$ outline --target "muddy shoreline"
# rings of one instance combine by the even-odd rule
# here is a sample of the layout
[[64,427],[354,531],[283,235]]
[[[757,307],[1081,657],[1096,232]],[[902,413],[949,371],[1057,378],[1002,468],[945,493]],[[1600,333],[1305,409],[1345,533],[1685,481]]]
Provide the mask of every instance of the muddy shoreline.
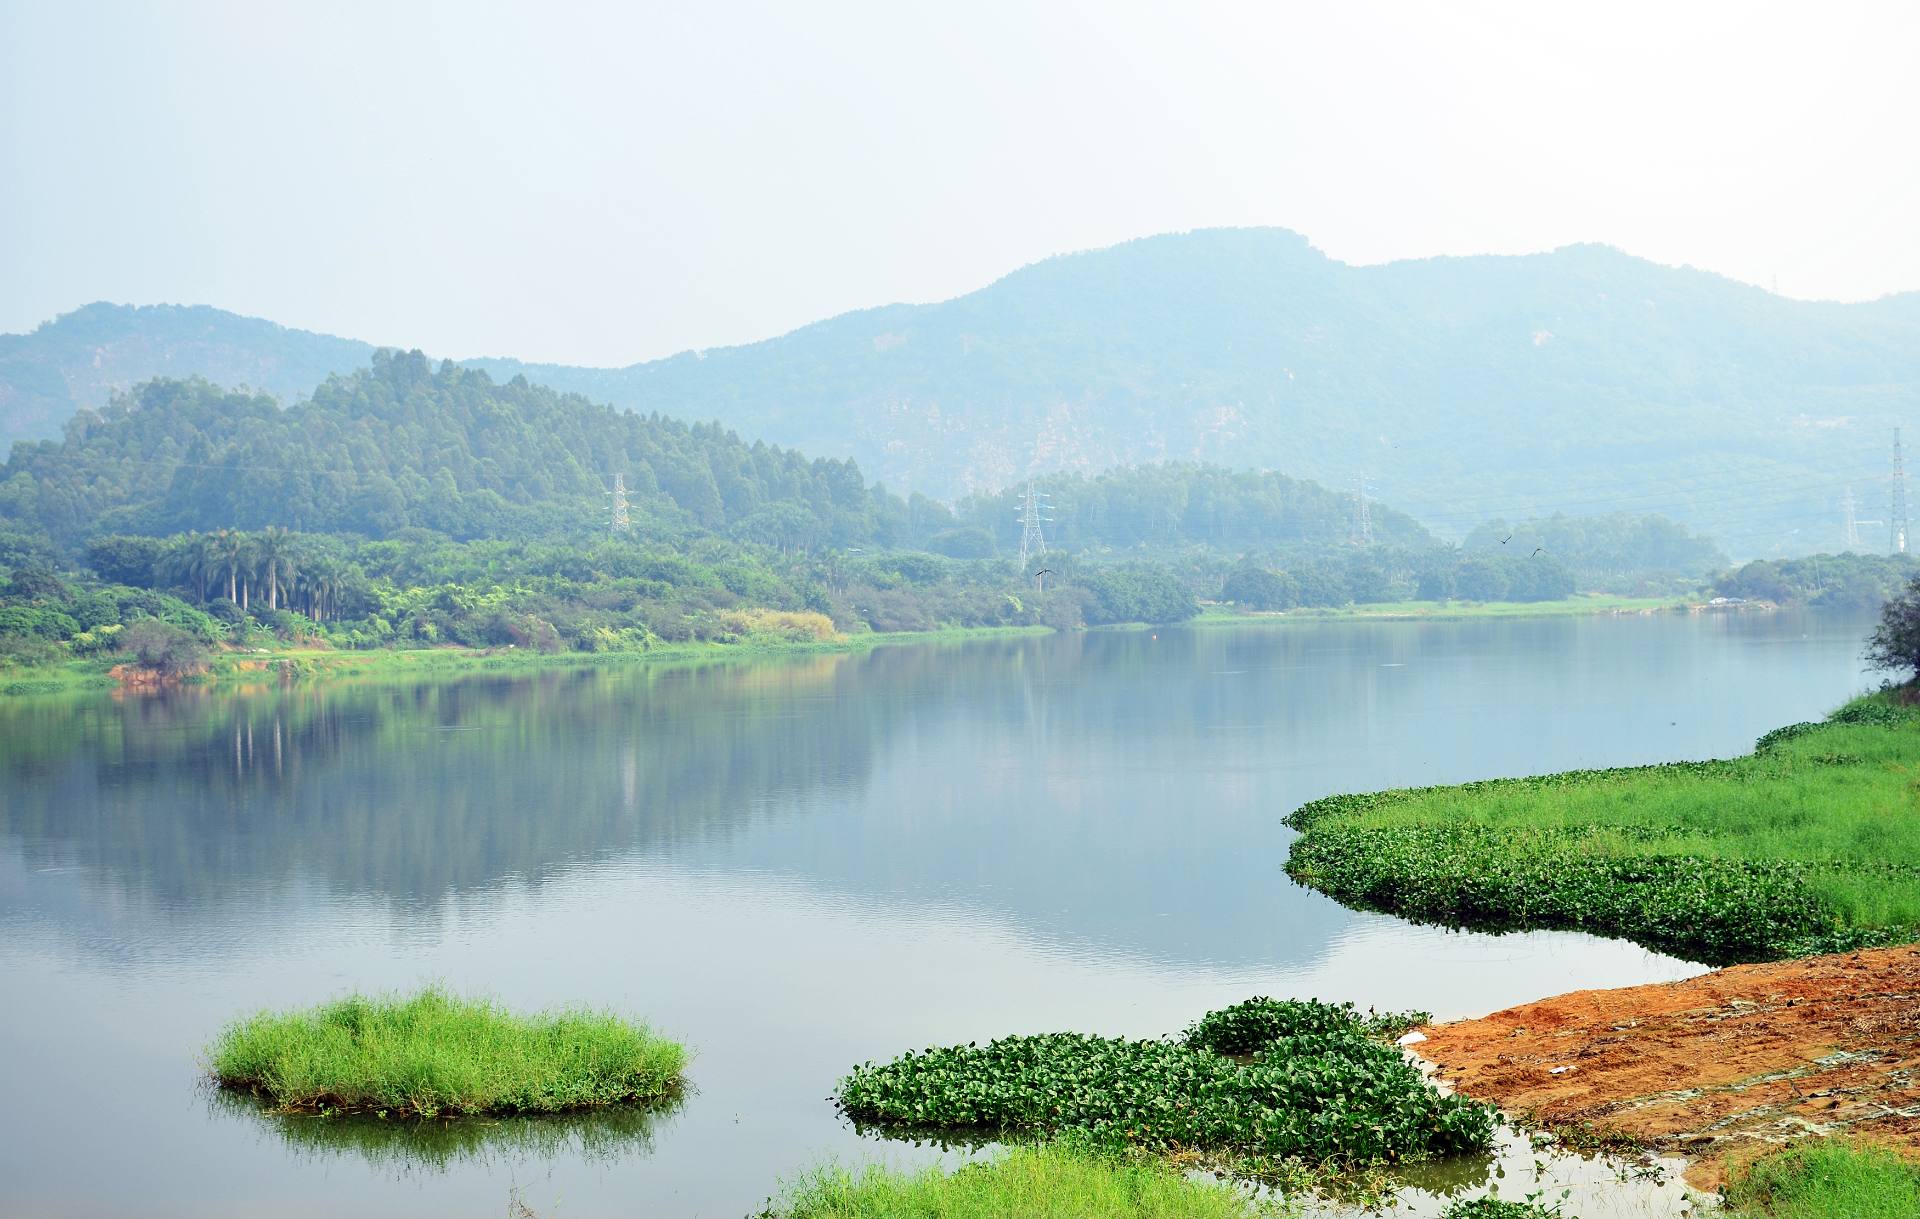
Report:
[[1636,1144],[1690,1161],[1686,1179],[1698,1189],[1717,1188],[1729,1165],[1802,1135],[1839,1134],[1870,1138],[1920,1155],[1920,945],[1723,968],[1686,981],[1564,994],[1469,1020],[1425,1027],[1425,1039],[1410,1047],[1461,1093],[1497,1104],[1523,1121]]

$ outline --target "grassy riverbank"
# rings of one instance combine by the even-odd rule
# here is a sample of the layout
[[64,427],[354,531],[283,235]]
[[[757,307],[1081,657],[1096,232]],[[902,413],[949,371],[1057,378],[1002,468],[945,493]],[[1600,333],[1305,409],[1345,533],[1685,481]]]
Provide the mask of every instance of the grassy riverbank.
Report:
[[[214,656],[205,672],[182,679],[187,684],[214,686],[321,679],[433,676],[469,672],[506,672],[622,666],[764,656],[849,653],[885,646],[1028,636],[1052,633],[1047,627],[978,627],[909,632],[868,632],[825,640],[795,641],[754,637],[730,643],[696,643],[661,645],[645,651],[591,653],[566,651],[548,653],[530,649],[473,649],[457,647],[349,650],[303,647],[283,647],[222,651]],[[124,684],[110,672],[116,659],[73,659],[46,666],[0,668],[0,696],[54,693],[71,690],[110,689]]]
[[1806,1142],[1760,1159],[1736,1174],[1727,1189],[1728,1219],[1907,1219],[1920,1214],[1920,1166],[1885,1148],[1823,1139]]
[[314,1009],[285,1014],[263,1013],[229,1025],[208,1050],[211,1073],[222,1086],[252,1092],[284,1111],[371,1113],[405,1118],[447,1115],[556,1113],[665,1099],[680,1092],[687,1053],[683,1047],[612,1015],[578,1010],[520,1017],[485,1001],[464,1000],[432,988],[406,999],[353,996]]
[[1888,694],[1851,702],[1825,722],[1792,726],[1764,736],[1752,755],[1731,760],[1594,771],[1327,798],[1296,809],[1288,823],[1303,831],[1286,862],[1289,875],[1346,903],[1426,921],[1483,929],[1569,928],[1628,938],[1652,948],[1718,964],[1779,958],[1915,939],[1920,927],[1920,820],[1913,816],[1913,787],[1920,764],[1920,717]]
[[[929,631],[863,632],[823,640],[749,636],[734,641],[661,644],[644,651],[544,652],[528,648],[470,648],[460,647],[340,649],[278,645],[264,648],[220,650],[214,654],[205,672],[183,680],[209,685],[351,677],[404,677],[476,671],[502,671],[609,666],[746,656],[852,652],[880,646],[1050,634],[1053,628],[1042,626],[951,627]],[[1272,613],[1243,613],[1215,605],[1185,625],[1203,627],[1338,621],[1501,619],[1685,611],[1685,603],[1671,599],[1622,597],[1594,594],[1547,602],[1398,602]],[[119,687],[124,683],[111,672],[123,657],[95,656],[32,666],[0,666],[0,697]]]

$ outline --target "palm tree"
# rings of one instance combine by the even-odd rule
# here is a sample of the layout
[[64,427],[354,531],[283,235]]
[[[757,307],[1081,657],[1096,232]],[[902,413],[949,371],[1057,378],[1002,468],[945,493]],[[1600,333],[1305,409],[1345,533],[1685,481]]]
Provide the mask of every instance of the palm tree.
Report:
[[297,576],[298,558],[293,535],[283,528],[267,527],[256,541],[256,555],[258,563],[263,566],[268,587],[269,608],[278,610],[279,590],[283,579],[290,582]]
[[248,561],[248,547],[244,537],[232,530],[222,528],[207,540],[207,550],[211,570],[215,572],[225,571],[228,582],[228,599],[237,603],[241,600],[239,586],[239,574]]
[[336,560],[328,556],[320,555],[308,560],[303,574],[302,587],[306,595],[308,616],[316,622],[324,621],[338,590],[340,578],[340,566]]
[[201,535],[194,533],[171,539],[162,555],[158,566],[162,577],[178,587],[197,587],[204,601],[208,568],[204,562],[204,544]]

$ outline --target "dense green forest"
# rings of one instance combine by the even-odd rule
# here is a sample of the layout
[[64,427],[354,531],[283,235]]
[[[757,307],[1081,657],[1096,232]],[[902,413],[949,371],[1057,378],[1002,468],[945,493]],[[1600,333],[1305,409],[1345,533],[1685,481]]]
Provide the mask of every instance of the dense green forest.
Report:
[[460,542],[428,535],[371,541],[270,529],[249,533],[228,530],[167,536],[103,535],[89,541],[83,567],[63,569],[52,549],[20,534],[0,534],[0,659],[21,663],[126,651],[122,631],[147,618],[171,624],[200,645],[320,642],[346,648],[413,646],[521,647],[544,652],[646,651],[666,644],[767,639],[806,643],[845,634],[991,626],[1077,626],[1184,620],[1199,610],[1185,575],[1149,562],[1077,566],[1063,556],[1049,579],[1036,581],[1008,560],[954,560],[922,552],[795,554],[708,537],[671,550],[626,539]]
[[[1356,497],[1272,472],[1253,472],[1191,462],[1121,467],[1091,476],[1073,473],[1033,480],[1031,485],[1045,496],[1046,538],[1050,547],[1073,552],[1108,549],[1159,548],[1196,545],[1232,553],[1260,547],[1342,544],[1356,538],[1359,527]],[[961,502],[957,511],[963,525],[986,531],[1001,550],[1017,549],[1021,530],[1020,512],[1027,482],[991,495],[975,495]],[[1378,503],[1368,505],[1373,539],[1390,545],[1433,546],[1434,538],[1410,516]]]
[[71,422],[64,441],[17,444],[0,472],[0,515],[37,527],[64,545],[96,532],[161,533],[184,530],[282,528],[381,537],[421,527],[458,539],[578,535],[604,527],[615,475],[624,477],[639,530],[653,534],[729,533],[789,549],[888,541],[909,522],[910,506],[867,485],[851,461],[809,460],[792,451],[744,442],[724,429],[614,411],[519,379],[497,386],[486,374],[447,363],[434,366],[419,353],[379,352],[369,368],[322,382],[309,400],[284,410],[265,394],[225,391],[205,381],[154,380]]
[[1566,567],[1582,589],[1639,594],[1655,594],[1694,589],[1727,566],[1727,557],[1717,544],[1658,514],[1617,513],[1576,518],[1562,514],[1513,523],[1497,520],[1479,526],[1467,536],[1462,549],[1482,557],[1549,556]]
[[1851,609],[1878,609],[1920,572],[1920,560],[1911,555],[1839,553],[1814,555],[1795,559],[1752,562],[1713,580],[1713,591],[1720,596],[1777,603]]

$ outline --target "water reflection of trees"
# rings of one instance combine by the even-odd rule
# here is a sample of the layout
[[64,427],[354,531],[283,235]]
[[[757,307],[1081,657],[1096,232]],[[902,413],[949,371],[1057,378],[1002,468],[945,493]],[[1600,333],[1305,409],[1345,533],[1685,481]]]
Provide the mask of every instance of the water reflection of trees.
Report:
[[776,793],[861,780],[886,717],[871,701],[835,697],[836,673],[847,656],[796,662],[539,674],[405,685],[312,685],[252,694],[184,690],[153,698],[97,699],[0,710],[0,779],[8,793],[0,825],[29,851],[56,851],[172,900],[190,900],[230,890],[236,883],[307,870],[344,889],[420,901],[511,875],[535,877],[554,864],[689,833],[721,832],[754,814]]
[[323,1115],[276,1112],[249,1095],[213,1087],[210,1103],[216,1112],[263,1125],[292,1150],[313,1157],[356,1157],[395,1175],[444,1172],[456,1165],[513,1160],[550,1160],[559,1155],[606,1163],[652,1154],[654,1137],[685,1104],[682,1098],[650,1106],[618,1106],[582,1114],[394,1120],[367,1115]]
[[[1015,912],[1058,910],[1088,929],[1129,910],[1143,936],[1167,892],[1189,907],[1279,885],[1277,857],[1214,859],[1205,878],[1166,875],[1169,864],[1200,866],[1191,845],[1202,821],[1215,836],[1273,824],[1289,802],[1323,793],[1276,777],[1287,753],[1318,757],[1355,714],[1375,699],[1379,665],[1420,650],[1419,632],[1303,627],[1284,631],[1178,631],[1094,633],[774,660],[495,675],[403,683],[335,682],[244,692],[184,689],[159,696],[0,703],[0,830],[32,859],[75,864],[169,904],[192,904],[306,875],[338,891],[423,903],[513,877],[531,879],[596,856],[674,844],[721,864],[792,868],[839,886],[989,886]],[[885,760],[905,741],[920,751],[918,786],[891,772],[887,790],[871,788]],[[856,813],[823,824],[816,795],[871,793]],[[784,817],[785,833],[744,837],[742,830]],[[1422,679],[1418,669],[1395,682],[1396,698]],[[1197,782],[1195,758],[1223,765]],[[1256,732],[1222,751],[1222,734]]]

